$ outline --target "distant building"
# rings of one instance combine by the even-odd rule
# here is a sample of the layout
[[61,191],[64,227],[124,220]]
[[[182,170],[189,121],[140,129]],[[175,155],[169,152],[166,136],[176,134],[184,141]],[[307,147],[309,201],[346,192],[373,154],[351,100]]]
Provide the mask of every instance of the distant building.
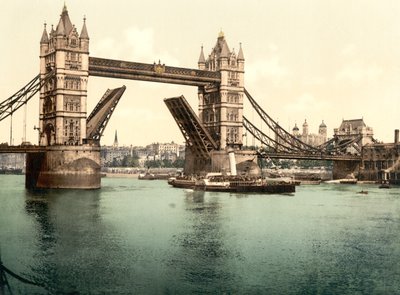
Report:
[[124,147],[126,146],[120,147],[116,146],[112,145],[114,146],[102,146],[100,154],[101,158],[101,165],[104,166],[109,166],[115,164],[121,163],[121,162],[125,156],[131,156],[133,155],[133,151],[132,147]]
[[[341,145],[342,144],[348,143],[352,141],[360,148],[368,144],[374,143],[375,141],[373,137],[373,129],[367,126],[363,120],[364,119],[353,119],[349,120],[343,120],[339,128],[334,128],[334,135],[338,140],[337,144]],[[354,154],[360,153],[353,146],[349,146],[346,151],[346,152]]]
[[296,123],[292,130],[292,134],[300,140],[305,143],[313,146],[317,146],[327,141],[327,127],[323,120],[321,124],[320,125],[318,130],[318,134],[310,134],[309,131],[309,127],[307,122],[306,119],[302,126],[302,133],[300,133],[300,131]]
[[184,159],[185,155],[185,146],[173,142],[169,143],[154,143],[146,146],[146,147],[139,146],[131,147],[133,146],[127,147],[123,146],[123,147],[118,146],[117,132],[115,132],[114,142],[112,146],[102,146],[101,151],[101,162],[102,166],[120,165],[124,157],[136,155],[138,158],[139,166],[144,167],[146,161],[169,160],[172,162],[176,161],[178,159]]
[[165,154],[175,154],[178,158],[179,156],[179,144],[175,143],[173,141],[170,143],[154,143],[153,145],[153,149],[154,153],[161,156]]
[[362,162],[360,166],[359,177],[360,180],[368,180],[372,181],[381,180],[389,180],[389,183],[400,184],[400,154],[399,129],[395,130],[394,143],[374,143],[366,144],[362,149]]

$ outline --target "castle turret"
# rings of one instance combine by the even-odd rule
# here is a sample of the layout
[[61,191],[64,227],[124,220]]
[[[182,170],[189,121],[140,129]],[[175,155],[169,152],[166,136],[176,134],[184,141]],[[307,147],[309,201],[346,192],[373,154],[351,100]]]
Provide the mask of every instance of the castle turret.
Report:
[[295,123],[295,125],[292,130],[292,134],[297,137],[298,135],[299,137],[299,129],[297,125],[297,123]]
[[325,141],[326,141],[327,135],[327,127],[323,120],[322,121],[322,122],[319,127],[319,134],[324,140]]
[[305,136],[307,136],[309,132],[308,128],[308,124],[305,118],[305,122],[303,124],[303,131],[302,135]]

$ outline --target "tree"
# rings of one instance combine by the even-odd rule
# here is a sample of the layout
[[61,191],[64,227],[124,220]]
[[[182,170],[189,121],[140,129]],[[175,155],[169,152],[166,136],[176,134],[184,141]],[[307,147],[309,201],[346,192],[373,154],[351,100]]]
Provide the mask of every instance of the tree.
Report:
[[133,156],[127,155],[122,159],[121,166],[126,167],[138,167],[139,165],[138,156],[134,155]]

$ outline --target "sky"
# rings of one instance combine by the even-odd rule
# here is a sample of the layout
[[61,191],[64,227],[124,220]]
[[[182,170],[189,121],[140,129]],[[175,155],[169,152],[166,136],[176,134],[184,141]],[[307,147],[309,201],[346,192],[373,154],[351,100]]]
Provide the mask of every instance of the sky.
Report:
[[[290,131],[296,122],[300,128],[306,118],[311,133],[317,133],[319,124],[324,120],[328,128],[328,137],[333,136],[333,129],[338,127],[343,119],[364,119],[365,123],[374,129],[374,138],[384,142],[393,142],[394,129],[400,128],[400,1],[396,0],[219,0],[186,1],[182,0],[154,1],[118,0],[111,1],[81,0],[66,0],[70,18],[80,32],[85,17],[90,40],[90,56],[148,63],[160,62],[170,66],[196,68],[201,46],[206,56],[211,52],[220,31],[224,32],[229,47],[237,52],[241,42],[245,59],[245,87],[267,113]],[[89,81],[87,106],[89,113],[107,89],[126,85],[127,88],[110,121],[101,140],[101,145],[112,145],[116,129],[120,145],[144,145],[156,142],[173,142],[183,143],[184,139],[163,101],[164,98],[184,95],[196,111],[198,106],[197,87],[173,85],[149,82],[90,77]],[[0,101],[5,100],[29,82],[39,71],[39,44],[45,21],[48,29],[57,25],[64,4],[64,0],[3,0],[0,15],[0,77]],[[27,141],[37,144],[38,133],[32,128],[38,125],[38,93],[29,103],[27,109]],[[20,145],[23,135],[23,111],[19,110],[13,117],[13,142]],[[257,126],[268,133],[267,128],[246,100],[243,113]],[[10,118],[0,121],[0,143],[10,141]]]

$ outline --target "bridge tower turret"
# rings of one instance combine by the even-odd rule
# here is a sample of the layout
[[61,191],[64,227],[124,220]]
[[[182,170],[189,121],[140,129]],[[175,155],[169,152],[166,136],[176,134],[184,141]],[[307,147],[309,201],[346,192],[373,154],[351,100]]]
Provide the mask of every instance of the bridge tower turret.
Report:
[[86,109],[89,51],[89,37],[87,31],[85,18],[80,36],[76,28],[71,22],[68,13],[67,7],[64,5],[56,30],[52,29],[48,38],[46,28],[44,30],[40,44],[40,73],[43,78],[50,71],[54,70],[54,78],[42,88],[40,92],[39,115],[39,124],[41,133],[40,144],[45,146],[52,145],[82,145],[83,141],[86,137]]
[[242,145],[243,125],[243,108],[244,86],[244,57],[241,45],[237,56],[234,50],[230,51],[223,32],[220,32],[214,47],[207,59],[204,58],[203,48],[202,47],[198,64],[200,70],[220,71],[221,77],[221,83],[218,88],[214,85],[199,87],[199,116],[201,121],[218,143],[221,150],[230,147],[236,149],[240,149]]

